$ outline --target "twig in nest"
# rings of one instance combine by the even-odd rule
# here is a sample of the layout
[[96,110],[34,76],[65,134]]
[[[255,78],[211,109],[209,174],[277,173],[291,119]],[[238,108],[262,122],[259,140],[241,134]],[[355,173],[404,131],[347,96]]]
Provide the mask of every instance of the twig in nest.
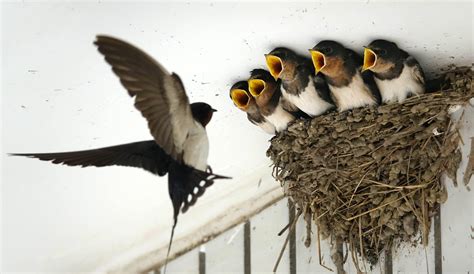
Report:
[[320,229],[318,225],[317,227],[318,234],[317,236],[318,242],[317,240],[318,246],[317,244],[318,252],[318,257],[320,266],[321,266],[328,270],[332,272],[334,272],[334,270],[326,266],[323,262],[321,254],[321,246],[320,233]]
[[[377,207],[371,209],[362,213],[358,214],[357,215],[346,219],[348,221],[349,221],[362,216],[367,214],[371,212],[384,207],[388,205],[401,199],[403,198],[401,197],[400,197],[395,200],[391,201],[390,201]],[[413,191],[408,194],[408,195],[414,193],[416,190]]]
[[348,246],[347,242],[344,242],[345,247],[346,251],[344,255],[343,262],[344,265],[347,260],[349,252]]
[[413,206],[412,204],[406,197],[404,193],[400,193],[402,194],[402,196],[406,202],[407,206],[408,205],[415,216],[420,224],[424,223],[423,222],[423,218],[420,216],[419,215],[415,208],[415,204],[413,202]]
[[423,246],[425,246],[426,247],[428,243],[428,235],[429,231],[427,215],[427,211],[426,206],[427,208],[427,203],[425,199],[425,192],[423,188],[421,191],[421,201],[422,213],[423,223],[422,221],[423,228],[422,232],[423,238],[422,243],[423,241]]
[[274,268],[273,267],[273,272],[276,273],[278,266],[281,260],[283,254],[289,241],[290,236],[291,232],[294,228],[296,224],[297,220],[298,220],[302,213],[300,210],[291,224],[289,228],[288,234],[283,245],[276,262]]
[[287,224],[277,235],[280,236],[290,227],[291,222]]
[[408,161],[406,175],[406,181],[408,185],[409,183],[409,179],[410,163],[411,157],[412,155],[413,147],[414,146],[410,147],[410,151]]
[[351,204],[351,202],[354,196],[357,191],[357,190],[364,179],[368,172],[366,172],[359,181],[354,190],[349,201],[348,206],[352,205]]
[[360,270],[359,262],[355,249],[355,247],[353,243],[352,233],[350,234],[349,235],[349,243],[351,252],[351,256],[358,273],[363,273],[361,269]]
[[385,187],[390,188],[404,190],[402,189],[406,189],[408,190],[413,189],[424,188],[429,185],[429,183],[416,185],[397,186],[394,186],[382,183],[372,180],[366,179],[366,181],[368,181],[376,185]]
[[[293,220],[288,221],[290,222],[276,235],[280,236],[288,229],[293,222]],[[298,209],[298,214],[301,214],[301,211],[298,207],[297,211]],[[305,211],[304,209],[303,212]]]

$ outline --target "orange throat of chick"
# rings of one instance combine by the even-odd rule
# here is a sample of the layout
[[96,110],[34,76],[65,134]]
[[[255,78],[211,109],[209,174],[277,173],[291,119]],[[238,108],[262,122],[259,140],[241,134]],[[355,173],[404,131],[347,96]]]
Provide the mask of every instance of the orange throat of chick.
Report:
[[268,54],[264,57],[266,57],[266,63],[271,75],[273,76],[276,81],[280,77],[282,73],[284,68],[283,65],[283,61],[278,57],[274,55]]
[[326,58],[324,54],[319,51],[315,50],[311,50],[311,56],[314,68],[315,68],[315,72],[316,74],[322,71],[326,66]]
[[244,111],[246,111],[248,108],[250,104],[251,98],[248,93],[248,92],[242,89],[233,89],[231,92],[231,98],[234,104],[240,109]]
[[369,70],[373,70],[377,63],[377,58],[378,58],[374,51],[369,48],[365,48],[364,50],[364,54],[362,71]]

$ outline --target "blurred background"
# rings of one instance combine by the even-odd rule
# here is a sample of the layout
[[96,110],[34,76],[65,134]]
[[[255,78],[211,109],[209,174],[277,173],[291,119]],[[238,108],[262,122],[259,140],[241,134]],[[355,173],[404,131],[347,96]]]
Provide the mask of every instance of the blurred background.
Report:
[[[472,2],[394,2],[365,0],[346,2],[307,2],[295,3],[273,2],[169,2],[123,3],[103,1],[89,2],[1,2],[1,45],[2,171],[2,272],[71,272],[112,271],[129,264],[138,258],[167,246],[172,222],[172,207],[168,196],[166,178],[159,178],[141,170],[121,167],[97,168],[81,168],[57,166],[42,161],[5,156],[11,152],[50,152],[80,150],[151,139],[146,122],[135,109],[131,100],[92,43],[97,34],[112,35],[130,42],[147,52],[168,69],[180,75],[191,101],[206,101],[218,110],[207,130],[211,144],[209,162],[215,173],[232,176],[233,180],[217,182],[186,214],[180,216],[174,239],[192,237],[197,229],[239,205],[255,201],[272,190],[272,200],[279,196],[279,184],[272,180],[270,162],[265,155],[270,136],[248,122],[244,113],[234,108],[227,91],[236,80],[246,79],[251,68],[264,67],[264,54],[277,46],[288,46],[303,54],[323,38],[336,40],[357,51],[374,39],[381,38],[392,40],[415,56],[429,76],[451,64],[472,65]],[[277,232],[287,223],[287,211],[279,217],[268,217],[264,224]],[[469,192],[458,197],[464,206],[460,215],[472,220],[472,196]],[[468,268],[472,255],[467,241],[467,251],[455,256]],[[274,250],[268,258],[270,265],[260,271],[270,272],[278,252]],[[284,240],[276,237],[278,250]]]

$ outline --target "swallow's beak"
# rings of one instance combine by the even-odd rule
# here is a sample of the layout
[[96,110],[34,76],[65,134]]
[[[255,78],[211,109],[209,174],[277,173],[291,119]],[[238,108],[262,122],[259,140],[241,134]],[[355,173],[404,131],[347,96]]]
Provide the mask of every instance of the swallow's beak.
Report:
[[281,74],[281,73],[283,70],[283,64],[282,59],[274,55],[268,54],[265,55],[266,60],[267,68],[268,66],[271,75],[277,80]]
[[242,89],[233,89],[232,91],[231,89],[230,95],[232,100],[237,107],[244,110],[248,105],[250,101],[250,97],[246,91]]
[[377,60],[377,56],[374,51],[367,47],[365,47],[364,50],[364,57],[362,71],[369,70],[373,68],[376,64]]
[[211,109],[212,112],[217,112],[217,110],[212,108]]
[[265,88],[266,84],[265,81],[264,81],[260,79],[252,79],[248,80],[249,91],[251,95],[255,98],[257,98],[262,93]]
[[324,54],[319,51],[311,49],[310,48],[311,57],[315,68],[315,72],[316,74],[320,72],[326,65],[326,58]]

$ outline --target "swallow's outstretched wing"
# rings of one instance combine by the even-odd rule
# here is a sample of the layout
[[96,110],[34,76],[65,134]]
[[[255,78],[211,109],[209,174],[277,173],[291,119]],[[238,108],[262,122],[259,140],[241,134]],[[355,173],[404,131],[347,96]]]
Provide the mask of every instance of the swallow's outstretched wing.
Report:
[[112,166],[124,166],[141,168],[159,176],[165,175],[168,171],[172,159],[152,140],[145,141],[101,148],[88,150],[68,152],[50,153],[15,153],[9,155],[16,156],[24,156],[39,159],[45,161],[49,161],[55,164],[62,164],[70,166],[79,166],[84,167],[93,166],[97,167]]
[[113,72],[119,77],[122,84],[127,90],[130,96],[135,97],[135,106],[147,120],[149,129],[157,144],[169,155],[177,161],[181,161],[184,144],[189,132],[196,126],[192,114],[188,98],[183,85],[178,75],[167,72],[165,68],[144,52],[130,44],[121,40],[107,36],[98,35],[95,43],[98,47],[99,52],[104,55],[105,59],[112,67]]
[[169,252],[179,211],[185,212],[204,192],[207,187],[213,184],[213,180],[227,178],[198,170],[184,164],[183,157],[184,144],[190,132],[195,132],[196,123],[193,117],[188,98],[181,80],[177,74],[171,74],[160,64],[144,52],[130,44],[115,38],[99,35],[95,43],[98,47],[99,52],[103,54],[106,60],[112,67],[113,72],[119,77],[122,84],[127,90],[130,96],[135,97],[135,106],[147,120],[149,129],[157,144],[174,160],[169,167],[169,193],[174,207],[174,223],[170,239]]

